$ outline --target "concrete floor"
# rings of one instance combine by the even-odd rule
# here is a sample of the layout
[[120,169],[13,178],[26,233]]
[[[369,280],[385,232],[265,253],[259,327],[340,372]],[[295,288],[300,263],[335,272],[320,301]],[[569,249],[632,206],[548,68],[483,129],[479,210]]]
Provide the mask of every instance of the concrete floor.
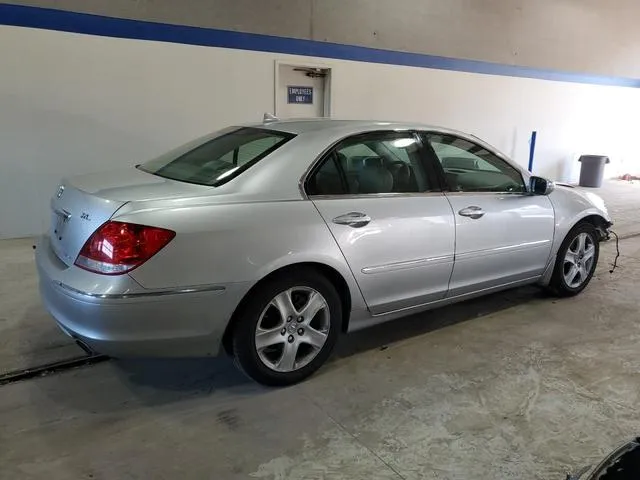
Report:
[[28,239],[0,240],[0,374],[84,354],[69,338],[60,332],[42,306],[38,295],[37,278],[33,259],[32,240]]
[[597,189],[589,188],[584,188],[584,190],[596,193],[604,199],[610,214],[615,223],[614,230],[622,237],[632,236],[640,233],[640,218],[638,215],[638,209],[640,206],[640,181],[635,181],[631,182],[616,180],[608,180],[603,183],[602,187]]
[[[95,479],[200,478],[326,479],[563,478],[568,470],[597,461],[618,444],[640,433],[640,418],[636,413],[640,395],[639,319],[640,237],[622,241],[620,266],[612,275],[607,271],[614,255],[614,243],[604,244],[599,269],[590,287],[578,298],[559,300],[547,297],[534,287],[511,291],[386,324],[344,338],[331,362],[309,381],[287,389],[268,389],[255,385],[237,372],[228,360],[109,362],[0,387],[0,479]],[[27,242],[5,242],[0,250],[1,282],[0,361],[18,367],[81,352],[57,332],[38,305]],[[630,216],[619,226],[633,228]]]

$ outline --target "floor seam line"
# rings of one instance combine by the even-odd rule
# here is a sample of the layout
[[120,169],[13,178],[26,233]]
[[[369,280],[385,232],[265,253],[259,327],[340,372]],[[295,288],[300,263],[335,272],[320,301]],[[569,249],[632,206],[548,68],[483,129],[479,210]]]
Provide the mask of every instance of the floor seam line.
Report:
[[392,466],[386,461],[377,453],[369,447],[363,443],[351,432],[343,425],[338,421],[329,413],[323,408],[314,400],[305,393],[302,394],[310,401],[322,412],[336,425],[342,430],[350,436],[355,442],[366,450],[379,460],[401,480],[407,480],[406,477],[401,474]]

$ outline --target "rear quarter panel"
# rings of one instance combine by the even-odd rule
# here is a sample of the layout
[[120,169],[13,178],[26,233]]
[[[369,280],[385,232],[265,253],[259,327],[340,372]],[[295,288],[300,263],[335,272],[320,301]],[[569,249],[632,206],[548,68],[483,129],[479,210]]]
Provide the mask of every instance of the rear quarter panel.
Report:
[[310,200],[286,200],[282,201],[192,205],[188,207],[146,208],[138,211],[134,209],[117,217],[117,220],[157,226],[174,230],[177,234],[174,240],[145,264],[131,272],[131,276],[145,288],[165,288],[204,285],[226,285],[245,283],[248,287],[279,268],[303,262],[315,262],[327,265],[338,271],[346,281],[351,291],[352,309],[365,308],[364,301],[346,262],[328,228]]

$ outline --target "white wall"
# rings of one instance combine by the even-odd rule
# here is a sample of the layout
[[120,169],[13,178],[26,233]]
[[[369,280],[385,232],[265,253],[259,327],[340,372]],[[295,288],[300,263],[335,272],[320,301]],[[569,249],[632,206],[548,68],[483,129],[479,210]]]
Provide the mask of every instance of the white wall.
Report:
[[4,59],[0,76],[0,237],[28,236],[45,230],[48,223],[48,201],[60,177],[136,164],[194,137],[229,124],[260,120],[264,111],[273,111],[275,61],[322,64],[332,67],[332,111],[334,117],[412,120],[443,125],[475,133],[526,165],[530,130],[539,131],[534,172],[557,179],[575,180],[579,166],[575,159],[581,152],[610,154],[612,160],[607,175],[640,170],[631,139],[640,105],[640,90],[493,76],[215,48],[89,36],[50,31],[4,26],[0,27],[0,58]]

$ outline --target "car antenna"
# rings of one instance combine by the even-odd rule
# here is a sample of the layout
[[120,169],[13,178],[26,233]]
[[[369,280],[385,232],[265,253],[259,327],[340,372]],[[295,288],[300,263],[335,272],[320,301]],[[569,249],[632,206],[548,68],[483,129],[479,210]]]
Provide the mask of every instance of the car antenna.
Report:
[[274,122],[280,120],[276,116],[270,113],[265,113],[263,117],[263,123],[269,123]]

